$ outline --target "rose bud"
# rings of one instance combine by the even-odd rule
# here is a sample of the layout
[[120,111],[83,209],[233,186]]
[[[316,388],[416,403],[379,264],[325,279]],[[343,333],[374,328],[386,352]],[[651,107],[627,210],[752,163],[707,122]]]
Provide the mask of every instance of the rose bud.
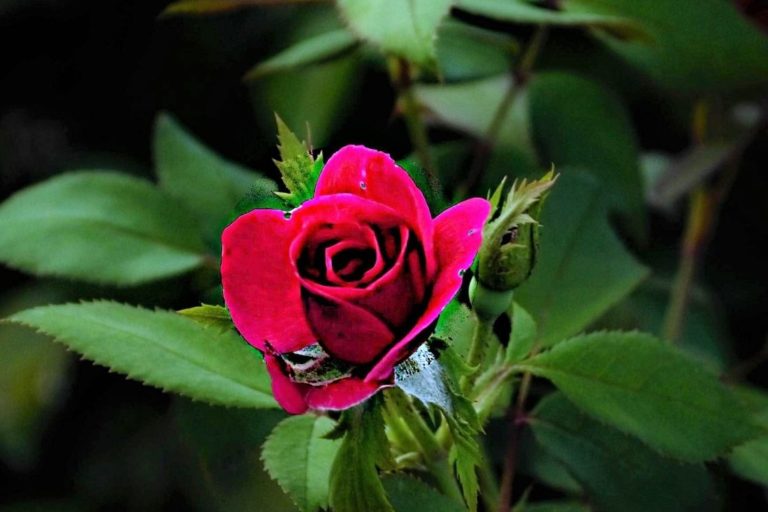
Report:
[[[543,199],[555,181],[555,174],[551,171],[538,181],[514,183],[504,203],[496,207],[495,218],[487,224],[484,230],[484,241],[478,255],[478,263],[476,275],[471,284],[470,295],[474,309],[481,318],[490,319],[495,318],[508,309],[512,301],[512,291],[525,281],[531,274],[535,266],[537,257],[540,226],[538,222]],[[498,203],[500,198],[502,182],[492,202]]]
[[297,414],[310,409],[342,410],[366,400],[381,388],[393,385],[394,367],[409,357],[426,339],[428,329],[461,286],[463,271],[470,266],[481,243],[482,229],[490,208],[488,201],[476,197],[458,204],[432,219],[425,198],[411,179],[387,154],[359,146],[345,146],[330,158],[318,178],[314,197],[289,213],[278,210],[254,210],[236,219],[222,234],[222,278],[225,302],[242,337],[264,353],[275,397],[287,412]]

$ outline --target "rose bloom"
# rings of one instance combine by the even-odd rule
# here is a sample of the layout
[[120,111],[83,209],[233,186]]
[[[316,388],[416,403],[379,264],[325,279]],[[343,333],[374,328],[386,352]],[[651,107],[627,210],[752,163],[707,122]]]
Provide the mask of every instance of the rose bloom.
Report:
[[299,414],[309,409],[342,410],[364,401],[383,387],[394,384],[394,367],[409,357],[426,339],[432,324],[461,286],[463,271],[470,266],[481,243],[482,228],[491,207],[485,199],[473,198],[457,204],[433,219],[424,197],[411,179],[387,154],[360,146],[345,146],[331,157],[320,174],[314,197],[291,212],[265,209],[251,211],[235,220],[222,234],[222,278],[225,301],[237,329],[250,344],[263,351],[275,398],[288,413]]

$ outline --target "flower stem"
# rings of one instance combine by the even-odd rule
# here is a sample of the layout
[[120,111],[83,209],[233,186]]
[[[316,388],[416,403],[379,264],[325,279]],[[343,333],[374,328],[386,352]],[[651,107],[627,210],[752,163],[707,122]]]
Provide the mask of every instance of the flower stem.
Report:
[[467,397],[470,393],[480,366],[483,361],[488,343],[493,333],[494,319],[482,319],[476,316],[477,320],[475,325],[469,351],[467,357],[467,364],[474,369],[472,373],[461,378],[461,391]]
[[463,504],[463,498],[453,473],[447,454],[443,449],[432,431],[421,416],[414,408],[413,404],[401,390],[394,388],[386,391],[386,402],[392,413],[402,419],[405,426],[409,429],[423,456],[425,465],[442,491],[448,496]]
[[505,455],[498,505],[498,512],[506,512],[510,510],[512,502],[512,497],[513,485],[516,472],[516,465],[518,453],[518,444],[520,433],[525,422],[526,415],[525,410],[525,403],[530,389],[530,385],[532,378],[532,374],[528,372],[523,376],[514,406],[510,407],[509,422],[509,438],[507,448]]
[[413,88],[412,66],[406,59],[397,59],[391,62],[390,69],[391,80],[397,92],[404,119],[409,135],[412,144],[420,163],[426,174],[430,187],[435,194],[440,194],[440,186],[430,152],[427,130],[421,115],[421,108],[415,96]]

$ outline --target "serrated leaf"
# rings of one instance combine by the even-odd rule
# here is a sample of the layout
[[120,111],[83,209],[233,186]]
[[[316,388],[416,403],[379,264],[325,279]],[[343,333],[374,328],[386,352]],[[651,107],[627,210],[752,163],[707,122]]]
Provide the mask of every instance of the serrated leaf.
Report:
[[[316,162],[305,143],[298,138],[282,120],[279,116],[276,116],[279,143],[278,148],[281,160],[275,162],[281,174],[282,179],[290,193],[277,193],[288,205],[296,206],[313,197],[315,186],[322,167],[322,156]],[[316,165],[319,161],[320,166]]]
[[0,205],[0,260],[13,267],[40,275],[72,278],[94,283],[121,285],[135,285],[176,275],[196,268],[204,262],[203,246],[193,217],[181,204],[146,181],[115,172],[81,171],[61,175],[18,192]]
[[650,335],[639,333],[603,332],[578,337],[562,342],[551,350],[518,364],[518,368],[549,379],[575,404],[591,415],[637,437],[663,454],[690,462],[699,462],[714,459],[736,446],[761,434],[762,430],[752,423],[744,410],[735,400],[733,395],[714,376],[673,348]]
[[307,512],[328,508],[329,476],[332,464],[339,447],[339,442],[324,438],[335,427],[335,422],[328,417],[305,415],[285,419],[274,429],[265,443],[262,452],[262,458],[268,472],[276,480],[302,511]]
[[179,310],[178,313],[197,322],[207,326],[214,327],[220,331],[225,332],[233,328],[233,323],[228,310],[223,306],[203,304],[200,306]]
[[456,475],[461,486],[462,494],[469,510],[472,512],[477,512],[477,502],[479,487],[477,472],[478,467],[482,461],[482,457],[476,439],[465,429],[457,426],[456,422],[449,421],[454,442],[449,453],[449,460],[455,465]]
[[477,321],[476,317],[472,313],[470,309],[454,298],[444,309],[439,318],[432,337],[443,341],[451,347],[456,353],[462,357],[466,356],[469,350],[469,346]]
[[573,74],[558,72],[549,72],[536,75],[529,85],[528,94],[531,129],[542,163],[553,162],[558,168],[569,167],[582,169],[598,179],[607,194],[609,207],[620,214],[633,235],[642,240],[647,234],[642,182],[639,163],[640,156],[636,134],[627,110],[615,94],[598,82]]
[[558,9],[552,9],[536,6],[532,2],[524,0],[509,0],[505,1],[483,0],[458,0],[457,7],[468,12],[500,21],[541,25],[570,26],[582,26],[606,29],[619,34],[627,38],[639,38],[646,41],[647,37],[642,26],[628,18],[615,15],[606,14],[596,10],[590,9],[590,0],[570,0],[558,4]]
[[530,424],[536,439],[547,452],[561,462],[581,484],[599,510],[646,511],[712,510],[716,508],[712,483],[704,466],[700,464],[682,464],[678,461],[664,458],[637,440],[588,417],[571,404],[562,394],[556,393],[542,400],[532,413]]
[[434,66],[436,33],[441,22],[448,14],[453,0],[340,0],[336,3],[342,17],[346,20],[351,30],[361,38],[377,46],[386,53],[398,56],[420,65],[428,67]]
[[334,58],[351,49],[358,43],[356,39],[346,28],[328,32],[302,40],[252,68],[245,76],[244,80],[254,80],[272,73],[280,72],[318,63]]
[[205,146],[193,136],[171,116],[167,114],[160,114],[155,123],[153,144],[155,165],[160,187],[183,202],[189,210],[195,212],[200,223],[209,238],[217,239],[228,218],[229,214],[246,194],[269,195],[278,188],[273,181],[239,165],[226,160]]
[[383,487],[376,468],[378,460],[391,458],[389,446],[384,429],[383,419],[376,400],[370,400],[363,405],[345,411],[347,429],[332,466],[330,477],[330,506],[336,512],[356,512],[361,511],[394,512]]
[[624,248],[607,223],[607,206],[601,190],[594,181],[571,169],[562,170],[559,185],[553,190],[543,208],[541,220],[541,244],[538,261],[531,277],[515,292],[515,298],[525,309],[533,314],[537,324],[539,341],[544,346],[551,345],[586,328],[627,295],[647,276],[648,270],[635,260]]
[[396,512],[460,512],[466,510],[455,501],[449,498],[423,482],[413,477],[402,474],[386,475],[381,481],[393,507]]
[[92,361],[152,386],[215,404],[243,407],[277,407],[270,390],[270,382],[261,356],[232,331],[223,334],[173,312],[154,311],[106,301],[38,307],[12,315],[8,321],[30,327],[46,334]]

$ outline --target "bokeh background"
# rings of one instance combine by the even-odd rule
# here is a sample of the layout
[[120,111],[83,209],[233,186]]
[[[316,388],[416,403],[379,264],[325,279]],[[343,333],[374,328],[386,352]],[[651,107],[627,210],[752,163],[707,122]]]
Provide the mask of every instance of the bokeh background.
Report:
[[[168,112],[205,144],[223,156],[277,179],[274,111],[299,133],[309,121],[313,145],[328,154],[347,143],[361,143],[404,158],[413,152],[384,63],[369,53],[351,53],[327,62],[245,83],[242,76],[255,64],[302,38],[340,24],[331,4],[256,7],[206,16],[159,17],[169,1],[75,0],[0,0],[0,200],[28,185],[72,169],[115,169],[152,179],[151,138],[157,113]],[[258,447],[282,413],[221,410],[170,396],[83,361],[43,337],[15,327],[0,324],[0,510],[290,510],[290,502],[262,471]],[[766,355],[768,328],[768,269],[765,248],[768,243],[768,133],[762,125],[748,139],[738,175],[718,217],[717,227],[704,255],[686,329],[693,345],[727,372],[734,372],[757,386],[768,387]],[[699,95],[675,83],[669,84],[627,63],[579,27],[552,30],[534,71],[558,70],[573,72],[603,84],[626,109],[642,158],[638,164],[651,177],[654,165],[684,153],[691,145],[690,112]],[[605,324],[658,330],[670,279],[676,268],[685,208],[676,203],[666,210],[647,208],[647,235],[637,237],[620,220],[614,225],[637,257],[655,270],[653,278],[603,320]],[[90,297],[112,297],[127,302],[176,309],[195,305],[201,296],[195,276],[182,277],[138,288],[110,289],[57,280],[38,280],[0,265],[0,317],[31,305]],[[430,140],[442,149],[437,160],[446,176],[464,172],[470,162],[471,136],[437,123],[430,128]],[[765,488],[724,474],[717,491],[726,510],[768,507]],[[509,63],[493,54],[464,60],[445,48],[446,81],[503,73]],[[510,52],[532,36],[532,26],[504,23],[456,11],[455,18],[508,35]],[[532,171],[515,156],[498,155],[491,162],[488,181],[505,173],[526,174]],[[768,22],[766,1],[738,2],[749,23],[765,32]],[[764,110],[768,91],[756,79],[756,85],[729,92]],[[490,443],[502,444],[491,428]]]

